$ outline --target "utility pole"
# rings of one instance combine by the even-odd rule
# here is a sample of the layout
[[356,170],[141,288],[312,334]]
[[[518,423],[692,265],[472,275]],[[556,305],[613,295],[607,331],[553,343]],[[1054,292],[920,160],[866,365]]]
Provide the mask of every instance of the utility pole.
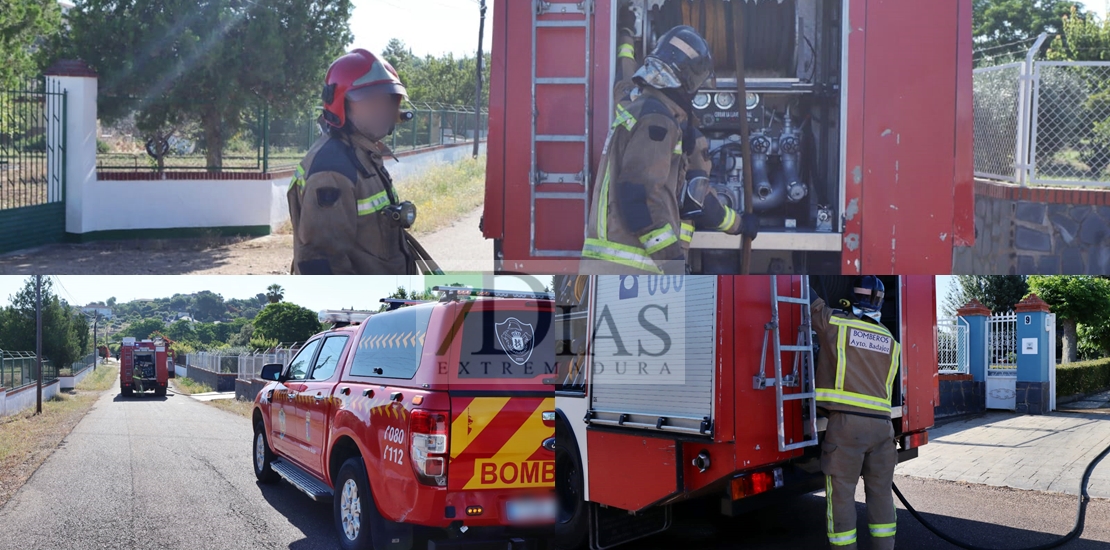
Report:
[[475,135],[473,149],[473,158],[477,159],[479,155],[479,148],[481,136],[481,132],[483,76],[483,65],[484,57],[483,53],[484,31],[484,27],[486,12],[486,0],[480,0],[480,14],[479,39],[477,53],[476,96],[475,103],[476,107],[475,120]]
[[35,275],[36,293],[36,353],[37,375],[37,393],[36,414],[41,414],[42,410],[42,386],[43,382],[42,357],[42,302],[41,297],[42,275]]
[[97,341],[97,336],[98,322],[100,314],[97,310],[94,314],[93,349],[93,369],[95,373],[97,363],[99,358],[98,352]]

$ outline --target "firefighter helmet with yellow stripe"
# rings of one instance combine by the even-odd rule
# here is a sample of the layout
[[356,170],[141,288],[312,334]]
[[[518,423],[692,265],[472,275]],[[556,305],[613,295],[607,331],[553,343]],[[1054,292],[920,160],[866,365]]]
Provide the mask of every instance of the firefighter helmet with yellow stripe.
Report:
[[322,97],[324,108],[324,119],[332,127],[341,128],[346,124],[346,99],[356,101],[373,95],[384,94],[393,94],[408,100],[407,91],[400,79],[396,70],[386,60],[363,49],[356,49],[335,60],[327,71]]

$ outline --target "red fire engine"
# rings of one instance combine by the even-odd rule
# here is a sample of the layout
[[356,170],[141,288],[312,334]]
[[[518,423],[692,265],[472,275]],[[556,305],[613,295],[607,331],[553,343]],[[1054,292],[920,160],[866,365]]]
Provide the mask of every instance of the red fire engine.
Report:
[[[688,276],[605,276],[557,281],[561,325],[560,358],[571,367],[561,373],[556,392],[556,461],[559,502],[557,533],[560,547],[575,548],[588,542],[593,549],[610,548],[669,528],[671,504],[699,498],[720,498],[724,514],[736,514],[786,496],[806,493],[823,488],[819,459],[825,419],[819,415],[814,398],[815,351],[804,343],[809,332],[809,285],[834,305],[850,293],[850,277]],[[934,280],[929,276],[882,277],[888,292],[882,322],[904,345],[891,408],[901,461],[915,457],[932,424],[937,367]]]
[[439,302],[389,300],[391,311],[358,316],[350,312],[331,312],[335,327],[310,339],[286,367],[277,364],[264,367],[261,378],[270,381],[255,398],[254,472],[263,483],[282,477],[315,500],[332,500],[339,541],[344,548],[407,549],[414,545],[414,528],[426,528],[430,549],[466,547],[492,540],[512,549],[537,548],[549,540],[554,516],[554,399],[551,386],[556,368],[552,341],[553,303],[550,293],[492,291],[457,287],[435,287],[445,295]]
[[138,341],[132,337],[123,338],[120,351],[120,371],[121,391],[123,395],[128,396],[135,392],[144,392],[152,389],[157,396],[166,396],[168,380],[168,362],[166,346],[162,341],[144,340]]
[[[753,243],[752,272],[847,274],[949,274],[954,246],[970,246],[974,241],[971,0],[904,2],[797,0],[758,1],[698,0],[533,0],[496,3],[494,12],[487,181],[483,233],[494,241],[498,271],[576,274],[598,162],[615,113],[614,86],[618,28],[632,28],[640,61],[661,34],[680,23],[695,27],[711,43],[717,75],[694,100],[694,115],[710,142],[714,168],[710,176],[719,194],[739,209],[744,204],[740,140],[752,140],[752,207],[762,220],[762,232]],[[737,273],[741,237],[701,231],[694,238],[689,260],[695,273]],[[736,98],[735,40],[731,8],[743,5],[746,98]],[[750,136],[739,136],[741,113],[747,118]]]

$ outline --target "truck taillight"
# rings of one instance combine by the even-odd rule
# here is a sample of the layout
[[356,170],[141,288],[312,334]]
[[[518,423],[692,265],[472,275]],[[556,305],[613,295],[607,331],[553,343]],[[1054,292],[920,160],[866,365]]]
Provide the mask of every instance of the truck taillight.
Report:
[[766,492],[784,485],[782,470],[780,467],[773,470],[748,474],[731,480],[730,485],[730,496],[734,501]]
[[446,486],[446,455],[448,451],[448,413],[444,412],[419,409],[414,409],[410,414],[411,459],[419,479],[425,484],[442,486]]
[[926,431],[905,435],[902,438],[902,449],[907,450],[923,446],[928,443],[928,432]]

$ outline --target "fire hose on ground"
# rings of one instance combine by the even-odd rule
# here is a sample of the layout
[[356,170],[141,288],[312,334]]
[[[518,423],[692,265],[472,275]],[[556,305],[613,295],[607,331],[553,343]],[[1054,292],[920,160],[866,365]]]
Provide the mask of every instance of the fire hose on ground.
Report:
[[1087,504],[1089,500],[1087,493],[1087,484],[1094,469],[1104,457],[1110,454],[1110,446],[1108,446],[1088,464],[1080,483],[1076,516],[1074,525],[1071,531],[1052,542],[1020,549],[989,549],[960,541],[944,533],[930,523],[916,511],[897,487],[893,485],[894,493],[914,518],[930,531],[950,544],[969,550],[1045,550],[1061,546],[1080,536],[1083,530]]

